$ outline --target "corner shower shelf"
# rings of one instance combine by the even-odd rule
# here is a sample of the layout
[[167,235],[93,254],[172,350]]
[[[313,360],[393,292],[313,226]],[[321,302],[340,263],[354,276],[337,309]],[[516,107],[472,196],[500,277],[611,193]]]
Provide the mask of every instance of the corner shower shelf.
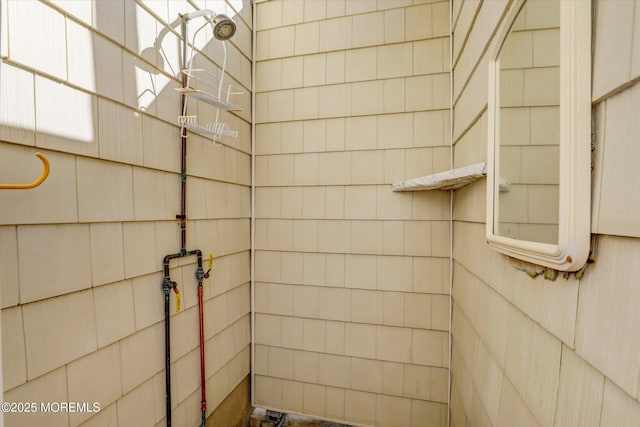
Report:
[[409,191],[442,190],[454,190],[474,182],[486,175],[486,162],[454,169],[447,171],[404,181],[400,183],[396,183],[392,185],[392,191],[396,192]]
[[211,136],[215,139],[224,137],[233,138],[238,138],[238,132],[230,129],[226,123],[222,122],[210,122],[204,126],[197,124],[197,116],[179,116],[178,119],[179,124],[188,130],[194,132],[207,136]]
[[185,95],[189,96],[226,111],[241,111],[241,108],[233,104],[226,102],[221,101],[219,98],[207,92],[196,89],[190,88],[176,88],[177,91]]

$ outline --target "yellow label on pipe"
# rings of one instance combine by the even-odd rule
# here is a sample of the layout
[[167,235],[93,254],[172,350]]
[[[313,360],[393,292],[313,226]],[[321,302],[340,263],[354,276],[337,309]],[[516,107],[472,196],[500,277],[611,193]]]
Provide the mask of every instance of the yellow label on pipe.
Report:
[[211,270],[212,268],[213,258],[213,254],[211,253],[209,254],[208,265],[208,270]]
[[180,293],[176,293],[176,299],[175,297],[176,305],[176,312],[179,312],[181,308],[180,305],[180,297],[181,297]]

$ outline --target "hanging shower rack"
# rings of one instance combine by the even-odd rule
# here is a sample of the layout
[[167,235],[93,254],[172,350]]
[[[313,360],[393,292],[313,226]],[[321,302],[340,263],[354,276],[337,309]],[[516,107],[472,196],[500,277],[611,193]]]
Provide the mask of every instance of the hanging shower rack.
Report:
[[[187,98],[193,98],[216,107],[215,121],[200,126],[197,115],[186,115],[187,105],[185,101],[182,115],[178,116],[178,124],[187,130],[211,137],[216,141],[224,137],[229,138],[238,138],[238,132],[230,129],[229,125],[225,122],[220,121],[220,110],[227,111],[241,111],[240,107],[230,102],[231,96],[245,94],[240,88],[231,84],[228,85],[223,99],[224,76],[226,72],[227,54],[226,40],[221,40],[224,54],[222,68],[219,80],[214,74],[202,69],[193,69],[193,58],[195,50],[195,40],[197,33],[209,23],[207,22],[195,31],[192,39],[189,60],[185,63],[182,72],[185,77],[183,87],[175,89]],[[211,84],[208,84],[204,78],[200,78],[196,73],[205,73],[215,84],[216,94],[205,91],[193,86],[204,86],[215,87]],[[184,49],[187,49],[186,36],[185,34]]]

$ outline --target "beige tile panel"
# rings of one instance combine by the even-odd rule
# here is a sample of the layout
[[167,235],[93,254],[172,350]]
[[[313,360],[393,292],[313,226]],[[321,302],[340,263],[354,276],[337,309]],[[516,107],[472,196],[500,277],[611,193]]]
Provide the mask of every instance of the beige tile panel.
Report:
[[326,387],[318,385],[308,384],[304,384],[302,397],[304,402],[304,413],[313,414],[321,416],[324,416],[326,409]]
[[[318,52],[319,48],[320,26],[320,22],[308,22],[310,23],[300,24],[295,26],[295,40],[294,53],[297,57],[299,55],[312,54]],[[307,8],[305,6],[305,13],[307,12]]]
[[562,357],[557,402],[554,426],[575,425],[596,425],[601,416],[605,377],[597,371],[579,356],[566,346],[562,346]]
[[[638,398],[638,375],[640,375],[640,362],[636,356],[640,345],[637,330],[637,311],[634,307],[640,296],[639,292],[632,279],[638,267],[633,256],[636,250],[637,240],[608,236],[601,239],[599,243],[599,265],[587,274],[581,283],[576,330],[576,352],[603,373],[628,394]],[[615,352],[611,352],[610,348],[616,348]]]
[[8,141],[32,146],[35,145],[35,134],[34,75],[5,63],[3,66],[3,72],[0,78],[0,85],[3,95],[1,102],[0,122],[3,126],[0,129],[0,138],[4,141]]
[[52,299],[34,303],[23,306],[23,315],[28,374],[29,378],[34,378],[68,362],[96,350],[97,346],[96,327],[92,291],[87,290]]
[[593,91],[592,97],[595,101],[607,93],[628,82],[632,76],[630,75],[631,65],[634,49],[637,53],[638,46],[633,46],[634,42],[630,36],[634,27],[634,2],[628,1],[615,5],[604,2],[598,9],[594,17],[594,31],[596,35],[594,40]]
[[353,25],[351,16],[348,16],[325,20],[320,22],[319,37],[319,51],[332,51],[352,48],[352,29]]
[[[272,2],[266,2],[258,5],[256,12],[257,19],[256,30],[262,30],[277,27],[283,24],[282,18],[285,8],[283,8],[283,2],[279,1]],[[292,22],[286,22],[287,24]]]
[[345,52],[345,66],[344,64],[345,81],[349,82],[371,80],[375,80],[377,68],[377,59],[378,49],[373,47],[372,47],[349,50]]
[[[68,394],[69,401],[78,402],[99,402],[101,406],[108,406],[122,395],[122,391],[120,375],[120,351],[119,343],[105,348],[75,361],[67,366]],[[70,420],[75,425],[88,418],[90,414],[80,412],[70,414]]]
[[303,413],[303,384],[298,382],[290,381],[282,381],[282,389],[283,409],[294,412]]
[[17,241],[17,228],[13,226],[0,227],[0,282],[2,285],[0,288],[0,308],[8,308],[19,304],[19,271]]
[[360,423],[367,425],[375,425],[376,417],[376,394],[350,390],[345,391],[345,421]]
[[376,396],[376,425],[383,427],[406,425],[410,425],[412,400],[397,397],[381,395],[380,394]]
[[165,399],[162,391],[164,384],[164,374],[157,375],[121,398],[117,401],[118,425],[143,425],[151,420],[155,423],[161,420],[164,415],[164,407]]
[[627,394],[608,380],[605,380],[604,397],[603,402],[602,413],[600,421],[600,426],[609,426],[636,425],[640,423],[640,403]]
[[129,220],[133,219],[134,214],[132,169],[128,166],[88,159],[78,158],[77,163],[78,197],[79,215],[80,221],[98,221]]
[[164,340],[164,332],[162,323],[158,323],[150,327],[144,329],[120,341],[120,360],[122,383],[122,392],[126,394],[133,389],[164,369],[164,360],[163,356]]
[[385,13],[381,12],[374,12],[376,13],[371,13],[356,15],[353,18],[353,47],[367,46],[383,44],[385,40],[385,28],[384,21]]
[[[27,383],[4,394],[3,399],[4,402],[36,402],[39,406],[41,402],[64,402],[68,401],[66,368],[62,367]],[[54,413],[50,412],[41,411],[38,405],[38,412],[26,413],[11,412],[4,414],[4,420],[7,425],[24,426],[44,425],[60,427],[69,425],[69,413],[63,412]]]
[[[597,233],[630,236],[640,236],[640,227],[637,221],[637,216],[639,201],[633,193],[622,193],[622,179],[635,181],[637,172],[632,166],[632,159],[635,155],[637,148],[635,144],[627,142],[635,140],[640,131],[638,121],[634,119],[640,106],[637,100],[640,89],[640,85],[637,84],[606,101],[606,118],[601,119],[603,132],[599,146],[602,151],[601,171],[597,175],[596,182],[600,182],[594,201],[594,215],[592,230]],[[622,150],[616,149],[622,143],[626,148]]]
[[4,390],[9,390],[26,382],[27,380],[26,356],[25,351],[24,332],[22,316],[22,310],[19,306],[2,310],[1,314],[2,318],[2,347],[3,351],[2,358],[3,386]]
[[134,302],[132,285],[132,281],[129,280],[99,287],[94,289],[94,298],[98,346],[102,347],[118,340],[134,332],[136,328],[134,310]]
[[[18,248],[18,263],[20,279],[20,303],[25,303],[74,291],[88,288],[91,283],[91,265],[89,249],[89,225],[43,225],[41,226],[25,226],[19,227],[17,232]],[[37,269],[31,265],[30,260],[37,261]],[[68,279],[73,276],[75,280]]]

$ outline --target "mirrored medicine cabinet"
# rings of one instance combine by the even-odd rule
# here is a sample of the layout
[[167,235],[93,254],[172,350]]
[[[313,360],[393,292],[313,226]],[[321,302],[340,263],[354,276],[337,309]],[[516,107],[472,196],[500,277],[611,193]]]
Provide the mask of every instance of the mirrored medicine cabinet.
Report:
[[487,202],[487,240],[493,248],[512,257],[561,271],[576,271],[585,264],[589,251],[590,233],[591,35],[591,1],[575,1],[514,0],[495,36],[489,63]]

